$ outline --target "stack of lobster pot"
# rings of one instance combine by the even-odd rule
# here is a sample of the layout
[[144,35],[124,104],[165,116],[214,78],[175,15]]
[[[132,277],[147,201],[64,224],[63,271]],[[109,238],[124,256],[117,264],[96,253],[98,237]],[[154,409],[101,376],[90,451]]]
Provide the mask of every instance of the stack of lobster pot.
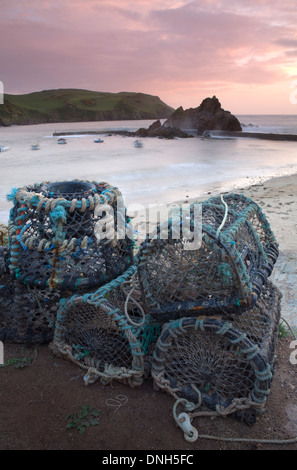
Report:
[[58,313],[53,344],[54,348],[87,370],[86,384],[96,380],[107,383],[114,379],[127,382],[132,386],[139,385],[150,373],[157,387],[180,399],[186,400],[215,412],[234,415],[252,424],[257,414],[265,408],[272,380],[280,314],[280,292],[269,280],[278,256],[278,246],[267,219],[258,205],[243,195],[232,195],[214,198],[189,206],[186,216],[179,209],[142,242],[131,266],[122,274],[89,294],[74,295],[61,305]]
[[[243,195],[232,194],[224,197],[215,197],[201,203],[191,205],[190,228],[194,239],[196,219],[201,221],[200,246],[190,250],[190,243],[186,246],[182,234],[178,239],[175,224],[169,224],[167,239],[159,237],[147,240],[141,248],[138,272],[140,285],[146,307],[152,319],[162,325],[162,331],[154,347],[151,372],[156,385],[176,398],[186,400],[197,406],[221,414],[231,414],[250,424],[254,423],[258,413],[263,411],[268,397],[273,376],[274,361],[280,315],[281,292],[268,280],[278,256],[278,246],[267,219],[258,205]],[[200,219],[195,216],[195,212],[200,211]]]

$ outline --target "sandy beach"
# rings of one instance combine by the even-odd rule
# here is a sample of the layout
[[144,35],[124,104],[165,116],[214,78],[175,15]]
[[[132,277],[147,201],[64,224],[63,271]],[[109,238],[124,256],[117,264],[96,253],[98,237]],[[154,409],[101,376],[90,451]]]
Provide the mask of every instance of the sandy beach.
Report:
[[[276,177],[245,187],[235,187],[231,190],[222,194],[229,194],[233,193],[237,194],[241,193],[250,198],[259,205],[265,214],[277,239],[279,246],[281,252],[290,252],[294,255],[297,247],[297,174],[292,175]],[[179,205],[186,202],[191,203],[198,201],[202,201],[208,198],[202,197],[193,199],[186,199],[175,203]],[[208,197],[216,196],[218,193],[209,191]]]
[[[229,191],[224,192],[221,194],[243,194],[251,199],[259,205],[266,216],[276,237],[281,252],[291,252],[293,256],[297,248],[297,174],[276,177],[261,181],[246,187],[234,187]],[[203,201],[209,198],[220,194],[216,190],[212,191],[210,190],[206,196],[195,198],[186,198],[173,202],[168,206],[180,206],[186,203],[190,204],[196,201]],[[146,211],[146,215],[144,219],[154,224],[158,207],[151,206]],[[144,216],[143,211],[131,212],[134,224],[139,223]]]

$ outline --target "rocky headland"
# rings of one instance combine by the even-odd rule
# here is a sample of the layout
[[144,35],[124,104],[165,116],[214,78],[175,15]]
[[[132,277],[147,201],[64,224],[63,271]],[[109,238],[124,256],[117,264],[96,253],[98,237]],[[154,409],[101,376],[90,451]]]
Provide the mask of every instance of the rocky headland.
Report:
[[195,108],[191,108],[184,110],[182,106],[176,109],[167,119],[162,125],[159,119],[152,124],[148,129],[141,128],[132,134],[138,137],[155,137],[171,139],[175,137],[184,138],[193,137],[193,135],[202,136],[207,131],[215,130],[233,132],[242,131],[241,125],[237,118],[230,112],[223,109],[217,97],[213,96],[212,98],[205,98],[199,106]]
[[241,125],[237,118],[230,112],[223,109],[217,97],[213,96],[212,98],[205,98],[199,106],[195,108],[191,108],[184,110],[182,106],[176,109],[163,124],[164,127],[176,127],[183,130],[196,130],[198,135],[203,135],[204,132],[208,130],[237,131],[242,131]]
[[170,139],[177,137],[182,138],[186,138],[190,137],[189,134],[174,126],[166,126],[162,125],[160,119],[151,124],[148,129],[142,128],[139,129],[133,134],[137,137],[157,137],[161,138]]

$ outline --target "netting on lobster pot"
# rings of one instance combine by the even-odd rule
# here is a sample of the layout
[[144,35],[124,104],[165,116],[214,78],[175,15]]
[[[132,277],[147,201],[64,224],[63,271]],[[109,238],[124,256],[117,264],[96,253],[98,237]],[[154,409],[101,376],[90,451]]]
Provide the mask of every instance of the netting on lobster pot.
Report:
[[52,341],[55,322],[56,313],[58,309],[60,297],[60,292],[48,289],[39,289],[19,284],[16,280],[12,280],[9,271],[9,263],[10,255],[8,247],[0,247],[0,341],[20,343],[27,345],[47,343]]
[[[56,315],[59,305],[60,296],[59,292],[48,289],[38,289],[21,285],[15,281],[10,281],[0,287],[0,340],[2,341],[25,344],[27,345],[47,343],[51,341],[53,336]],[[2,281],[0,276],[0,283]]]
[[56,314],[58,309],[60,297],[60,292],[56,290],[44,289],[23,285],[12,279],[9,270],[10,256],[9,247],[0,247],[0,340],[2,341],[26,344],[28,346],[34,344],[48,343],[52,341]]
[[54,337],[50,347],[55,353],[66,357],[87,371],[85,378],[87,384],[99,379],[104,385],[116,379],[128,384],[132,387],[141,385],[144,375],[144,359],[152,332],[151,324],[147,320],[141,301],[141,293],[137,285],[136,277],[136,268],[134,264],[124,274],[94,292],[83,295],[75,295],[62,303],[57,315]]
[[10,273],[19,283],[35,287],[74,291],[88,289],[100,286],[121,274],[130,266],[133,260],[133,240],[126,235],[125,229],[128,220],[120,191],[106,183],[100,183],[75,180],[73,181],[50,182],[29,186],[15,190],[7,198],[14,203],[10,213],[9,228],[10,252]]
[[[212,198],[201,203],[195,203],[189,206],[187,218],[179,211],[167,222],[159,225],[155,235],[147,238],[140,247],[138,273],[145,303],[150,314],[164,321],[186,315],[213,314],[217,311],[228,313],[241,313],[253,307],[261,294],[262,288],[270,275],[278,256],[278,247],[273,233],[265,216],[259,206],[251,200],[242,195],[230,195],[223,198]],[[184,225],[187,225],[189,239],[185,240]]]
[[219,415],[231,414],[250,425],[254,423],[258,412],[263,411],[269,394],[273,376],[275,353],[280,315],[280,303],[281,295],[279,291],[270,281],[264,288],[263,295],[252,310],[241,315],[233,315],[226,320],[225,316],[217,317],[208,316],[186,317],[172,321],[164,325],[163,329],[155,348],[152,365],[152,376],[157,386],[177,399],[182,398],[197,405],[197,413],[201,412],[200,407],[210,410]]

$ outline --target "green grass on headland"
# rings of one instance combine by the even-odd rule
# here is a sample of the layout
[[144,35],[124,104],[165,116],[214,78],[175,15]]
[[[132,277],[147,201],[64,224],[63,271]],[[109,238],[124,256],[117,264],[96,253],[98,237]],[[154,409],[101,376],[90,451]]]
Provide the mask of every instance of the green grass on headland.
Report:
[[59,89],[55,90],[48,90],[21,95],[4,94],[4,103],[0,108],[0,125],[25,124],[33,124],[49,122],[72,122],[114,120],[158,119],[168,118],[174,110],[169,106],[160,100],[157,96],[141,93],[124,92],[116,93],[99,92],[76,89]]

